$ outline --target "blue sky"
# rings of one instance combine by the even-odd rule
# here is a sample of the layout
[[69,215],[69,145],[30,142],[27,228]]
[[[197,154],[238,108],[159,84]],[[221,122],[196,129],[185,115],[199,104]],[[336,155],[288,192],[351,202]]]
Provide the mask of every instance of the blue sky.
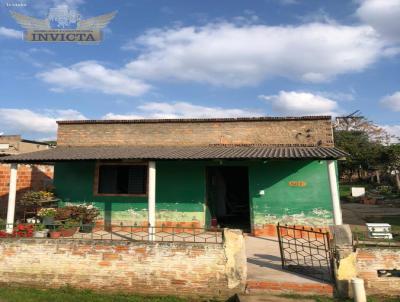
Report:
[[[26,138],[40,139],[55,138],[57,119],[97,119],[255,116],[259,115],[278,116],[309,115],[321,114],[342,115],[358,110],[393,134],[400,134],[400,0],[307,1],[295,0],[223,1],[101,0],[94,1],[81,0],[0,0],[0,133],[9,134],[21,133]],[[78,11],[83,19],[115,11],[117,15],[104,30],[104,40],[96,45],[33,43],[22,40],[22,29],[9,14],[11,10],[37,18],[46,19],[49,8],[63,5]],[[25,7],[8,7],[7,3],[23,3]]]

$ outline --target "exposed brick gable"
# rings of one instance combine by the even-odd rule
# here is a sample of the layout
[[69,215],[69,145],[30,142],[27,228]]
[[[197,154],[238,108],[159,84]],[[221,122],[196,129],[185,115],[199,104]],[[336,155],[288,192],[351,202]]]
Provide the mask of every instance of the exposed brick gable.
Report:
[[293,120],[249,120],[227,121],[191,121],[167,122],[163,121],[148,123],[131,123],[115,121],[111,123],[94,122],[90,123],[60,123],[58,130],[58,146],[101,146],[124,145],[149,146],[201,146],[213,144],[256,144],[279,145],[299,145],[333,147],[332,127],[330,119],[322,118],[310,120],[305,119]]

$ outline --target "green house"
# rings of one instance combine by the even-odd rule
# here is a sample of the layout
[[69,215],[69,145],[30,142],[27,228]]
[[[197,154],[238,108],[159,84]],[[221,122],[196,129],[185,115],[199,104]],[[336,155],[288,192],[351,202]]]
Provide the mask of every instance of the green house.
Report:
[[[336,160],[344,158],[346,154],[334,147],[331,118],[327,116],[306,117],[270,117],[203,119],[96,120],[62,121],[58,122],[57,148],[43,151],[2,158],[3,162],[10,163],[14,169],[18,163],[55,163],[54,184],[62,205],[69,203],[91,203],[101,210],[102,216],[98,223],[132,226],[192,226],[201,228],[215,226],[238,228],[258,234],[267,234],[277,222],[308,226],[326,226],[333,223],[341,224],[341,214],[338,193]],[[9,202],[13,204],[11,191]],[[9,212],[9,221],[14,218]]]

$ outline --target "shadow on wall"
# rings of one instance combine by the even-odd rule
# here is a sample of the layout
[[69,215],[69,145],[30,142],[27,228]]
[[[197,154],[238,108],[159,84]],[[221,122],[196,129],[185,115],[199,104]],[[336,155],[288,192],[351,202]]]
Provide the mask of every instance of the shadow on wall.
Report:
[[[44,190],[53,183],[53,166],[49,165],[19,165],[18,169],[17,180],[17,203],[19,198],[21,198],[23,194],[30,190],[37,191]],[[0,218],[5,219],[7,215],[7,208],[9,188],[10,166],[9,164],[0,164]],[[24,214],[24,208],[16,206],[16,218],[22,218]]]

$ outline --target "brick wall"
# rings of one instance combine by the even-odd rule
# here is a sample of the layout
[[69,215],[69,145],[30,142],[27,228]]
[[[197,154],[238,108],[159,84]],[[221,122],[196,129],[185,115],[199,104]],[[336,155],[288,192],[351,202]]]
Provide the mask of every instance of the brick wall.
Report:
[[[17,184],[17,199],[24,193],[29,190],[42,190],[47,186],[52,183],[53,175],[53,166],[49,165],[18,165]],[[10,164],[0,164],[0,217],[4,217],[6,211],[8,198],[9,186],[10,168]]]
[[357,248],[356,255],[356,263],[357,277],[364,279],[365,286],[367,294],[398,295],[400,294],[400,277],[378,277],[377,270],[385,270],[400,269],[400,247],[387,248],[377,247],[371,247],[367,248]]
[[87,289],[152,294],[185,296],[224,297],[243,290],[245,281],[245,257],[243,235],[233,231],[227,231],[224,244],[131,242],[125,241],[79,241],[69,240],[1,239],[0,244],[0,283],[7,283],[16,285],[44,287],[57,287],[69,285],[74,287]]
[[330,119],[317,119],[315,120],[280,120],[221,122],[167,122],[117,123],[60,123],[58,129],[58,146],[128,145],[167,146],[185,145],[190,146],[216,144],[295,144],[333,146],[332,128]]

